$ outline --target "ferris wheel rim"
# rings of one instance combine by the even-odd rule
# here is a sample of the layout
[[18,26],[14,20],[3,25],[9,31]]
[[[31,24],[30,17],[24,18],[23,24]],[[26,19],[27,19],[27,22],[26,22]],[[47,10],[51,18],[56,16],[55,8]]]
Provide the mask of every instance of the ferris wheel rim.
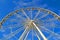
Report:
[[[17,10],[11,13],[10,13],[4,18],[3,19],[0,23],[0,26],[11,16],[15,14],[19,11],[23,9],[24,10],[26,9],[23,8],[18,10]],[[56,19],[60,18],[60,16],[53,12],[49,10],[47,11],[47,9],[41,8],[39,9],[38,7],[38,10],[45,10],[50,14],[54,16]]]

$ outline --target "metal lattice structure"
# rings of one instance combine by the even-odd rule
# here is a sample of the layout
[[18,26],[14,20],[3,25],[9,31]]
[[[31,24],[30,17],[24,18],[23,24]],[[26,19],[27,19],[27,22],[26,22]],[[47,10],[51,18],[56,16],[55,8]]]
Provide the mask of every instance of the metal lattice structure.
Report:
[[[21,40],[27,40],[27,36],[30,36],[28,35],[30,31],[30,30],[34,30],[38,39],[39,40],[41,40],[40,35],[43,39],[44,40],[49,40],[51,37],[55,37],[52,39],[57,40],[59,40],[60,39],[60,35],[59,34],[54,32],[55,29],[54,29],[56,25],[57,28],[57,24],[55,24],[55,20],[56,21],[60,22],[60,16],[53,12],[49,10],[42,8],[22,8],[18,10],[16,10],[10,13],[5,17],[4,17],[0,23],[0,27],[1,29],[0,30],[4,32],[5,29],[10,29],[11,32],[7,35],[3,35],[5,36],[0,40],[7,40],[11,38],[17,34],[21,31],[24,30],[20,36],[20,37],[16,39]],[[44,33],[43,32],[51,34],[50,35],[46,37]],[[19,28],[13,32],[12,29],[15,28]],[[32,38],[32,40],[34,40],[33,36]],[[51,29],[52,29],[54,30],[50,30]],[[60,26],[59,24],[58,26]],[[33,31],[32,34],[33,35]],[[16,21],[17,21],[17,22],[16,23]],[[12,22],[12,23],[11,24],[11,22]],[[14,23],[13,24],[13,22],[14,22]],[[5,26],[5,27],[4,28],[4,26]]]

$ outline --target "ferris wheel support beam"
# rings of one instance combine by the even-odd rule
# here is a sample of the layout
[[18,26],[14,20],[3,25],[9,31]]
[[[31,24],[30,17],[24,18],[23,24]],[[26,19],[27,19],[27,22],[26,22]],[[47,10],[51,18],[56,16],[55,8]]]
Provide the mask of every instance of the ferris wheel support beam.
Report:
[[44,40],[48,40],[47,39],[38,27],[37,27],[35,23],[33,21],[33,24],[40,34],[43,38]]

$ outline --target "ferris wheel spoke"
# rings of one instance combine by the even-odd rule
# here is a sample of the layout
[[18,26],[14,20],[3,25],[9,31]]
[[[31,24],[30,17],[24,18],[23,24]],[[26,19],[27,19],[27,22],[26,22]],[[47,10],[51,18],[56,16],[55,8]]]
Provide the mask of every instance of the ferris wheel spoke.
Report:
[[[6,31],[5,30],[5,29],[9,29],[18,28],[22,28],[20,27],[25,25],[25,23],[20,24],[20,23],[17,24],[12,25],[2,26],[0,30],[2,32]],[[23,25],[22,26],[22,24],[23,24]],[[17,25],[18,25],[18,26],[17,27]]]
[[29,31],[29,28],[27,26],[26,28],[18,40],[23,40],[26,35]]
[[27,36],[23,39],[26,40],[29,33],[29,32],[25,35]]
[[36,13],[36,17],[35,15],[34,19],[39,15],[40,11],[40,10]]
[[51,34],[48,38],[47,36],[48,39],[52,37],[52,36]]
[[43,28],[45,32],[50,33],[51,33],[51,35],[55,36],[59,36],[60,38],[60,35],[51,31],[43,26],[39,27],[43,30]]
[[18,14],[16,14],[17,17],[25,20],[26,19],[22,16]]
[[53,22],[51,20],[51,23],[49,19],[48,21],[45,21],[42,25],[42,26],[51,27],[56,27],[56,24]]
[[32,20],[32,9],[30,10],[31,16],[30,14]]
[[38,40],[41,40],[39,36],[38,37],[38,33],[37,35],[36,33]]
[[42,21],[49,22],[56,21],[56,19],[54,18],[49,18],[45,20]]
[[[1,29],[2,30],[9,28],[13,28],[11,29],[15,28],[19,28],[24,25],[26,24],[24,24],[20,26],[19,24],[14,24],[16,25],[9,25],[5,27],[3,25]],[[18,27],[16,26],[19,25]]]
[[37,24],[35,25],[41,25],[39,26],[44,25],[44,22],[41,20],[35,19],[37,20],[33,21]]
[[23,9],[21,10],[23,14],[28,18],[26,19],[30,19],[27,15]]
[[52,32],[51,35],[47,38],[55,37],[53,38],[60,39],[60,35],[58,34],[54,35]]
[[41,40],[38,34],[35,32],[38,39],[39,40]]
[[33,24],[40,34],[44,40],[48,40],[47,39],[41,31],[36,25],[33,21]]
[[[44,26],[45,25],[46,26],[55,27],[56,24],[53,22],[57,21],[57,20],[53,18],[51,19],[52,18],[44,20],[39,20],[39,19],[35,22],[38,23],[39,26]],[[48,25],[47,26],[47,24],[48,24]]]
[[37,19],[41,19],[47,16],[48,15],[50,15],[48,13],[43,15],[39,18]]
[[47,37],[49,40],[52,36],[53,37],[56,39],[60,39],[60,37],[58,36],[49,35],[51,36]]
[[34,40],[33,35],[34,35],[33,32],[33,27],[32,30],[32,40]]
[[4,38],[9,39],[14,36],[25,28],[22,27],[20,28],[14,32],[12,32],[12,33],[8,35],[4,35]]
[[60,16],[53,12],[47,9],[41,8],[40,8],[42,12],[47,13],[53,15],[56,19],[60,20]]

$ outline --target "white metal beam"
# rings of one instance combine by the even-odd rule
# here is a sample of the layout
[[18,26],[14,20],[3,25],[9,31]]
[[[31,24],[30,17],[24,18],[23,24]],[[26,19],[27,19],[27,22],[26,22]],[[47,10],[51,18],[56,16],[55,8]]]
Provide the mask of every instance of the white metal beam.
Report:
[[34,19],[39,15],[40,11],[40,10],[36,13],[36,17],[35,15]]
[[29,33],[29,31],[24,39],[25,40],[26,40]]
[[23,9],[22,8],[22,13],[28,18],[26,19],[30,19],[27,15]]
[[38,39],[39,40],[41,40],[38,34],[36,32],[36,35]]
[[29,31],[29,28],[27,26],[26,28],[18,40],[23,40],[25,36],[26,36]]
[[47,39],[38,27],[37,27],[35,23],[33,21],[33,24],[42,37],[44,40],[48,40]]

